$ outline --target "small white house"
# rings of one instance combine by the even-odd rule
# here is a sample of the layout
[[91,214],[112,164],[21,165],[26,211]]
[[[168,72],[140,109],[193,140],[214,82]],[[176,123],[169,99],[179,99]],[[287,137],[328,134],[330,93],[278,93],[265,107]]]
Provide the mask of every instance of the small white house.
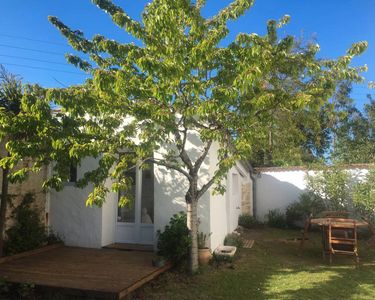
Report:
[[[68,246],[90,247],[97,248],[114,243],[129,243],[151,245],[157,246],[157,230],[163,230],[173,215],[181,211],[186,211],[185,196],[187,189],[187,181],[181,174],[154,164],[150,169],[144,170],[136,168],[128,175],[134,178],[134,185],[133,189],[135,201],[132,207],[118,208],[118,193],[109,193],[103,207],[86,207],[85,202],[92,188],[89,186],[84,189],[77,188],[71,183],[67,183],[65,187],[61,192],[51,191],[48,198],[49,224],[53,231],[60,235]],[[200,222],[199,231],[211,233],[208,243],[213,250],[222,243],[226,235],[235,230],[238,224],[238,216],[242,213],[252,213],[252,183],[248,168],[242,163],[238,162],[229,172],[226,179],[226,193],[222,195],[212,195],[211,191],[207,191],[199,201],[198,214]],[[215,173],[217,162],[217,149],[213,145],[201,169],[200,180],[202,184]],[[97,160],[87,157],[77,169],[77,177],[79,178],[87,171],[95,168]],[[192,156],[200,150],[196,143],[190,143],[189,151]],[[108,186],[112,183],[108,180]],[[155,158],[159,154],[155,153]]]

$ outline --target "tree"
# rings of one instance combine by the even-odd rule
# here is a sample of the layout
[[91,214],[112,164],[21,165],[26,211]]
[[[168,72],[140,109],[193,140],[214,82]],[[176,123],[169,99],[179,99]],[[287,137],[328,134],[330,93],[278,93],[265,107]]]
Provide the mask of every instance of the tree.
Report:
[[[329,150],[331,141],[332,103],[326,103],[322,104],[321,99],[311,99],[308,105],[290,110],[286,110],[276,106],[272,113],[272,117],[267,125],[268,133],[256,142],[258,143],[253,147],[253,153],[251,161],[253,166],[273,166],[298,165],[314,163],[324,161],[326,152]],[[304,53],[308,49],[316,44],[315,40],[304,41],[301,39],[295,41],[293,47],[293,51],[297,53]],[[285,90],[299,89],[290,85],[294,83],[284,74],[284,78],[282,82]]]
[[[6,144],[7,140],[14,138],[5,129],[7,123],[11,122],[11,119],[16,118],[20,111],[21,100],[22,96],[22,83],[18,77],[6,71],[7,70],[0,64],[0,136],[2,147]],[[2,185],[1,194],[0,217],[0,257],[3,256],[4,240],[4,233],[6,221],[7,206],[9,199],[9,176],[11,165],[5,163],[0,165],[2,172]],[[9,154],[6,148],[1,149],[1,158],[7,158]]]
[[[336,60],[320,60],[315,57],[320,47],[311,44],[302,52],[293,51],[294,38],[290,36],[278,38],[276,30],[289,22],[289,16],[285,16],[278,22],[272,20],[268,22],[266,36],[241,33],[225,47],[221,42],[228,34],[227,21],[239,19],[254,3],[250,0],[236,0],[209,19],[202,17],[201,10],[206,1],[172,0],[155,0],[146,6],[140,22],[129,17],[123,9],[106,0],[91,1],[111,16],[114,23],[133,36],[138,43],[122,43],[97,35],[90,40],[80,31],[71,29],[55,17],[49,17],[50,22],[58,28],[73,48],[89,56],[91,63],[78,56],[67,55],[69,62],[93,75],[84,85],[61,89],[52,89],[47,92],[47,99],[61,107],[57,123],[51,119],[49,128],[56,126],[57,133],[52,130],[42,139],[38,139],[46,151],[39,152],[37,162],[55,160],[52,176],[45,185],[61,188],[67,173],[67,162],[73,160],[78,163],[86,156],[99,157],[98,168],[85,174],[78,182],[77,186],[83,186],[90,182],[95,186],[87,201],[88,205],[102,205],[108,190],[104,183],[108,177],[113,180],[112,190],[117,191],[125,189],[129,186],[129,180],[124,173],[138,161],[141,166],[149,162],[174,170],[183,175],[189,185],[185,197],[187,208],[187,222],[192,241],[190,249],[190,267],[193,272],[197,269],[197,205],[202,195],[213,187],[214,192],[225,192],[221,181],[238,159],[247,159],[251,156],[253,147],[267,132],[266,124],[272,119],[274,110],[291,111],[305,107],[317,110],[332,95],[337,82],[346,78],[356,81],[363,80],[359,74],[365,68],[353,68],[349,66],[351,59],[365,50],[366,42],[355,43],[345,55]],[[218,148],[218,162],[214,176],[201,183],[201,167],[214,143]],[[191,133],[198,134],[201,144],[196,157],[189,153],[186,141]],[[14,145],[12,155],[40,147],[26,141]],[[25,103],[29,103],[33,98],[32,94],[25,94]],[[120,155],[124,150],[134,152],[134,156]],[[125,196],[120,199],[120,206],[129,201]],[[168,151],[152,155],[164,146]]]
[[[66,164],[72,161],[68,153],[59,152],[53,148],[53,144],[58,138],[67,137],[74,138],[75,127],[78,123],[71,119],[67,120],[66,116],[55,115],[51,109],[50,103],[45,97],[45,90],[38,86],[23,85],[20,79],[16,76],[9,73],[1,66],[0,71],[0,135],[2,147],[1,151],[0,166],[2,170],[2,184],[0,226],[0,256],[4,255],[4,233],[7,210],[7,204],[10,200],[10,196],[8,192],[9,183],[20,183],[25,180],[30,172],[38,172],[43,166],[47,165],[58,157],[60,164],[65,163]],[[64,174],[70,172],[62,167],[59,171],[60,177],[69,176]],[[21,163],[27,161],[27,163]]]
[[355,105],[354,100],[349,97],[352,89],[350,82],[344,80],[339,86],[333,98],[335,121],[332,130],[333,140],[332,151],[331,155],[334,161],[341,163],[368,163],[374,161],[375,148],[374,143],[375,139],[373,134],[374,130],[372,112],[374,105],[370,98],[370,103],[365,105],[363,114]]

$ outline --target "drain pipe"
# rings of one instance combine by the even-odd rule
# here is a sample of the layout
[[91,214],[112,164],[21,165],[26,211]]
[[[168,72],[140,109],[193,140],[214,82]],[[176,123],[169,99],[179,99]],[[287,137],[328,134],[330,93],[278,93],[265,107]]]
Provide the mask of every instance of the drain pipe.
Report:
[[257,203],[256,190],[257,192],[256,186],[256,182],[257,178],[254,176],[255,172],[253,167],[252,167],[250,163],[248,164],[249,168],[249,171],[250,177],[252,181],[252,192],[253,198],[252,196],[253,204],[253,215],[256,220],[257,217]]

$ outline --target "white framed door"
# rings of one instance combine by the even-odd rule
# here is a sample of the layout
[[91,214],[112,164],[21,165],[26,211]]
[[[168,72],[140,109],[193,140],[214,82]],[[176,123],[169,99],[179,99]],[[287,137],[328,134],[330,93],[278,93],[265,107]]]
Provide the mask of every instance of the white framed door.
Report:
[[154,226],[153,222],[154,202],[154,180],[152,164],[149,169],[142,170],[138,166],[125,174],[132,179],[133,184],[130,191],[134,200],[129,206],[118,208],[116,224],[116,243],[123,243],[148,244],[150,245],[154,243]]

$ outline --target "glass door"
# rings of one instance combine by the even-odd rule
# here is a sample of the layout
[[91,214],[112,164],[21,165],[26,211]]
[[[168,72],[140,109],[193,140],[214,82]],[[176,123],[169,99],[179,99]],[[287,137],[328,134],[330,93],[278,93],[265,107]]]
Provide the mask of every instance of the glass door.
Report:
[[[126,176],[130,177],[132,181],[131,189],[128,192],[134,201],[133,201],[124,207],[118,207],[116,230],[116,242],[121,243],[153,244],[154,228],[154,182],[153,169],[152,165],[148,168],[143,170],[138,167],[132,169],[126,172]],[[119,199],[122,194],[119,192]]]

